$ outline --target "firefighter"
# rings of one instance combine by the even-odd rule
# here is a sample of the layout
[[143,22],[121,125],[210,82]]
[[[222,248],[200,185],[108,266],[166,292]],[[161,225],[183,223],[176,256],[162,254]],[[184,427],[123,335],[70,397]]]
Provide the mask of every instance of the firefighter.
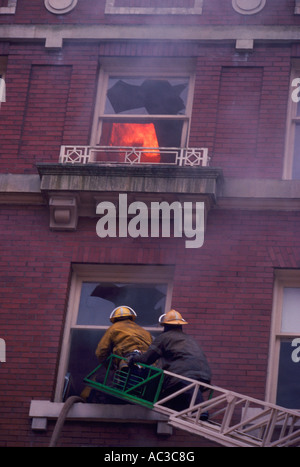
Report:
[[[172,309],[167,313],[162,315],[159,319],[159,324],[164,327],[164,331],[155,339],[146,352],[140,355],[134,355],[129,358],[129,365],[139,362],[150,365],[159,359],[162,369],[182,376],[206,383],[210,383],[211,377],[211,371],[206,358],[202,350],[193,338],[183,332],[182,326],[188,324],[179,312]],[[165,375],[163,389],[161,395],[161,399],[187,386],[191,383],[169,375]],[[170,400],[166,405],[171,408],[180,411],[188,407],[195,388],[193,388]],[[203,402],[202,392],[198,391],[196,403]],[[203,386],[202,391],[205,389]]]
[[[95,353],[100,363],[104,362],[112,353],[125,359],[114,359],[114,370],[121,370],[123,373],[129,370],[127,359],[130,355],[143,352],[147,350],[152,341],[152,335],[134,322],[138,314],[129,306],[118,306],[110,313],[110,320],[112,324],[107,330],[98,344]],[[87,386],[81,393],[81,397],[88,402],[113,403],[120,403],[119,399],[101,394]],[[131,373],[143,377],[143,370],[139,368],[135,368]],[[100,374],[100,381],[102,379]],[[96,380],[98,376],[95,376]]]
[[[148,348],[152,341],[152,337],[150,333],[134,322],[138,314],[129,306],[119,306],[113,310],[110,316],[110,320],[113,324],[107,330],[98,345],[95,353],[100,363],[104,362],[111,353],[126,358],[134,351],[145,352]],[[118,366],[124,365],[124,361],[118,359]]]

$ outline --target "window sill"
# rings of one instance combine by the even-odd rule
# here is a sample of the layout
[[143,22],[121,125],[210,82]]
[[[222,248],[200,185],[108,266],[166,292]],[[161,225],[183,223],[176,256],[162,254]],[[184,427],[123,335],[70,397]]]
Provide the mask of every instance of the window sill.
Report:
[[[112,405],[114,404],[91,404],[78,402],[72,406],[68,414],[66,419],[70,421],[85,421],[120,423],[157,423],[157,434],[172,434],[172,427],[167,425],[168,417],[146,408],[129,404]],[[56,420],[60,414],[64,403],[62,402],[53,402],[45,400],[32,400],[30,405],[29,416],[32,420],[32,430],[47,431],[47,420]]]

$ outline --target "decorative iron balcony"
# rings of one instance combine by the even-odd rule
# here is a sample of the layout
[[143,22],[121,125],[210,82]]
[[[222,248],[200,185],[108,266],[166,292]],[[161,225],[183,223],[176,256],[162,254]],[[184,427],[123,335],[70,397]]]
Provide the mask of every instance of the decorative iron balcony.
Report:
[[73,146],[65,145],[61,147],[59,159],[59,163],[66,164],[86,164],[90,163],[103,164],[162,164],[184,166],[200,166],[207,167],[209,164],[208,148],[169,148],[161,147],[151,148],[141,147],[109,146]]

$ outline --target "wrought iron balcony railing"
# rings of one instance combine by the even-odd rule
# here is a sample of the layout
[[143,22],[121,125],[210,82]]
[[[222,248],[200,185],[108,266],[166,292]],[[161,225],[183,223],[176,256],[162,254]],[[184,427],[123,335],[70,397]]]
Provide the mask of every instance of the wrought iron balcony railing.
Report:
[[207,167],[209,164],[208,148],[166,148],[162,147],[156,148],[134,147],[98,146],[75,146],[63,145],[60,150],[59,162],[65,164],[86,164],[91,163],[108,164],[116,164],[120,163],[133,164],[163,164],[183,166],[200,166]]

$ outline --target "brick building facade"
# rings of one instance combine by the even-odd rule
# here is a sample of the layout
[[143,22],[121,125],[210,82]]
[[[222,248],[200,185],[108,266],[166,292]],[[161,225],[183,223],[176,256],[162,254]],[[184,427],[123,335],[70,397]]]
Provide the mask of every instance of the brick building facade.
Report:
[[[5,344],[0,369],[0,446],[47,446],[63,399],[65,373],[75,371],[73,393],[80,392],[82,376],[95,364],[93,348],[109,322],[106,310],[100,318],[94,310],[102,309],[90,290],[98,284],[129,284],[146,287],[150,296],[157,289],[163,298],[148,309],[136,309],[143,325],[157,333],[157,315],[171,306],[180,311],[191,325],[185,330],[197,339],[209,359],[215,385],[295,409],[300,409],[299,391],[300,293],[300,185],[299,122],[295,79],[300,75],[300,4],[298,0],[196,0],[156,2],[147,0],[71,0],[60,2],[53,0],[0,0],[0,74],[6,85],[6,99],[0,107],[0,227],[1,231],[0,282],[1,293],[0,337]],[[98,406],[92,418],[88,408],[65,424],[60,442],[62,446],[144,446],[171,447],[212,446],[210,441],[175,430],[166,434],[164,421],[150,411]],[[187,248],[183,237],[120,236],[100,238],[96,231],[98,202],[117,203],[120,192],[128,195],[128,202],[203,202],[205,206],[204,244],[198,248]],[[180,110],[140,110],[145,104],[114,111],[107,107],[108,91],[120,80],[133,90],[132,100],[145,81],[168,83],[182,103]],[[156,129],[160,162],[151,163],[152,154],[144,152],[147,164],[123,163],[110,148],[116,146],[147,146],[142,144],[117,144],[107,139],[119,125],[150,125]],[[153,103],[157,90],[149,93]],[[124,95],[117,90],[117,102]],[[208,164],[202,161],[208,153]],[[199,148],[190,153],[186,148]]]

